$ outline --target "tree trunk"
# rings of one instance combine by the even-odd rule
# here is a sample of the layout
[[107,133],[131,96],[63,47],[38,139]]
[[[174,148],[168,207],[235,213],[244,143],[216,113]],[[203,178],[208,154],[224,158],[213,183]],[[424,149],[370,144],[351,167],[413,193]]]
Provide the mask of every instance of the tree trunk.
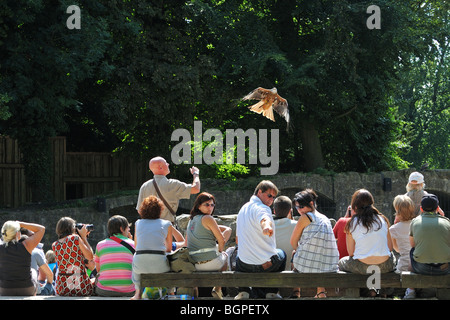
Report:
[[301,138],[303,149],[303,159],[305,171],[308,172],[312,171],[318,168],[324,168],[324,161],[318,132],[315,127],[311,122],[303,120],[301,127]]
[[47,137],[40,138],[32,137],[25,139],[19,139],[19,145],[22,155],[22,161],[24,166],[27,183],[31,190],[32,196],[32,202],[37,203],[49,201],[53,199],[51,187],[51,160],[49,144]]

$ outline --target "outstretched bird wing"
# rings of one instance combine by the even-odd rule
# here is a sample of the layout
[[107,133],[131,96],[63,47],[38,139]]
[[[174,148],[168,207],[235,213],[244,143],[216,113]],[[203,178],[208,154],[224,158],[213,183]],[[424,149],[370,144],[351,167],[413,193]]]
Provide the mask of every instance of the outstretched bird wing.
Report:
[[277,96],[273,104],[273,109],[281,116],[285,119],[289,126],[290,118],[289,113],[288,104],[287,100],[281,97],[277,94],[276,96]]
[[260,87],[258,87],[242,98],[242,100],[260,100],[259,102],[249,107],[251,111],[261,114],[270,120],[275,121],[273,114],[273,109],[276,112],[286,120],[289,129],[289,122],[290,120],[287,100],[278,95],[276,87],[270,90]]
[[270,90],[262,88],[263,87],[258,87],[242,98],[242,100],[261,100],[267,97],[271,92]]

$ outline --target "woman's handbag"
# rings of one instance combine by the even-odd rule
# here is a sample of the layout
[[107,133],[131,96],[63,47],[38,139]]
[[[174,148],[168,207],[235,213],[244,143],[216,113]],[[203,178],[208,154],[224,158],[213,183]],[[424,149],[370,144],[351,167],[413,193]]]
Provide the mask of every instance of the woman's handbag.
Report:
[[173,252],[167,254],[167,258],[169,262],[171,270],[171,271],[179,273],[191,273],[195,271],[195,266],[193,261],[190,257],[188,248],[186,247],[182,247]]

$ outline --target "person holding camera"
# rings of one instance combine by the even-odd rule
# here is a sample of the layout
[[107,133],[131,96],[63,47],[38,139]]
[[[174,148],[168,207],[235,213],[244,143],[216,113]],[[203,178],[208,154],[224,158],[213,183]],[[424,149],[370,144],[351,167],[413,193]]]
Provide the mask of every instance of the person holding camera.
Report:
[[346,238],[345,228],[347,224],[350,220],[353,214],[352,213],[351,206],[348,206],[348,207],[344,216],[339,218],[334,227],[333,228],[333,232],[335,236],[337,242],[337,246],[339,253],[339,259],[343,258],[344,257],[349,256],[347,249]]
[[56,280],[55,290],[57,295],[62,296],[89,296],[93,294],[94,289],[93,282],[86,273],[85,258],[89,261],[93,259],[93,251],[87,239],[89,234],[92,229],[92,225],[78,224],[71,217],[63,217],[58,222],[56,226],[56,233],[59,239],[52,244],[52,248],[55,254],[59,269]]

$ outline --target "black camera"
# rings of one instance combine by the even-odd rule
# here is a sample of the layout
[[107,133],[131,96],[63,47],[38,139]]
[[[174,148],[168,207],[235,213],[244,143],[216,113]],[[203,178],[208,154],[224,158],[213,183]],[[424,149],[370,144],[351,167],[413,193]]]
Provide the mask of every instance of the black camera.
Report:
[[[86,227],[87,231],[93,231],[94,229],[94,225],[92,224],[86,224]],[[75,225],[77,229],[82,229],[82,228],[84,224],[80,223],[76,223],[76,225]]]

